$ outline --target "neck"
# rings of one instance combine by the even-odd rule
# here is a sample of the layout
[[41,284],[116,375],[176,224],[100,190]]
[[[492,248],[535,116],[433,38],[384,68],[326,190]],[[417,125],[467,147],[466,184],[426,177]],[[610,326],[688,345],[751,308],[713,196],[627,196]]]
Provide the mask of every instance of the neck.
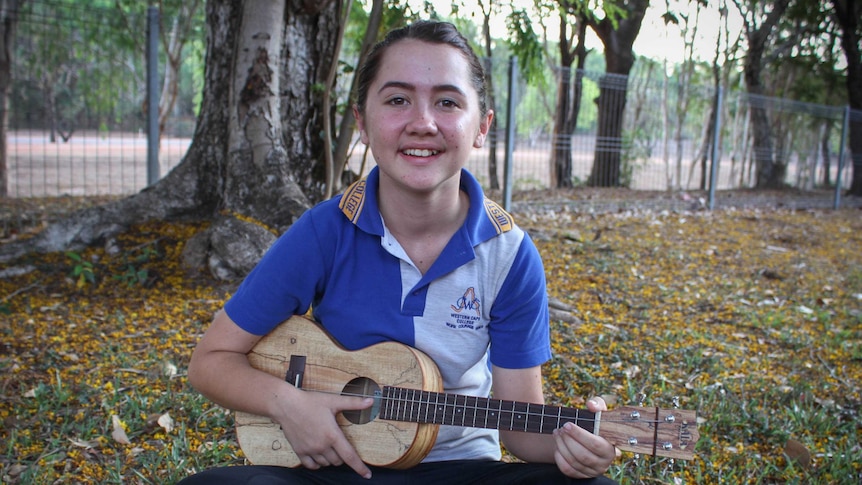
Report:
[[435,190],[427,192],[414,192],[382,187],[385,183],[381,177],[381,189],[378,193],[380,212],[389,230],[397,237],[420,237],[430,235],[448,234],[447,238],[464,222],[469,206],[469,196],[460,190],[460,179],[456,178]]

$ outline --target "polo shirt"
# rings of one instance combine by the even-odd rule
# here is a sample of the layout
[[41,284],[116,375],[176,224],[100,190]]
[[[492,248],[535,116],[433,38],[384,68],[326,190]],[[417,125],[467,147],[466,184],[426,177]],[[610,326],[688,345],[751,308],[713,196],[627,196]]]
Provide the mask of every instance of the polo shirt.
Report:
[[[487,397],[491,389],[490,363],[503,368],[527,368],[542,364],[550,358],[547,295],[543,265],[538,251],[528,236],[499,205],[485,197],[478,181],[466,170],[461,171],[461,190],[469,194],[470,206],[466,219],[425,274],[421,273],[386,227],[377,204],[379,169],[375,167],[368,176],[352,185],[343,194],[319,204],[304,213],[269,249],[225,305],[226,314],[242,328],[253,334],[264,335],[292,315],[305,314],[310,307],[316,320],[344,347],[354,351],[382,341],[395,341],[420,349],[433,359],[441,371],[445,392]],[[500,449],[497,430],[441,426],[435,446],[425,461],[460,459],[500,459]]]

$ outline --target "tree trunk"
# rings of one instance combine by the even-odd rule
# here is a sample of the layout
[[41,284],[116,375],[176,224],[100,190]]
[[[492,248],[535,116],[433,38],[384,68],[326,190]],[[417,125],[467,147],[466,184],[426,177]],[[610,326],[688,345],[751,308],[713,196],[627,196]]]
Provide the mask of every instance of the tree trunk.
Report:
[[650,0],[632,0],[628,2],[617,2],[618,6],[628,11],[626,18],[617,20],[615,29],[613,20],[606,17],[599,22],[590,22],[591,26],[602,42],[605,49],[606,74],[600,81],[600,92],[598,100],[598,123],[593,168],[587,185],[605,187],[621,185],[622,139],[623,116],[625,111],[627,83],[627,77],[634,63],[633,43],[639,32],[644,15]]
[[778,0],[772,4],[772,9],[767,15],[762,24],[758,27],[741,12],[745,18],[745,32],[748,43],[748,49],[744,64],[744,78],[749,95],[750,113],[753,141],[753,155],[756,168],[756,188],[778,188],[782,186],[786,169],[785,163],[775,160],[773,137],[768,114],[765,106],[761,103],[764,90],[761,79],[764,53],[773,30],[778,23],[789,4],[789,0]]
[[[582,95],[583,70],[587,53],[585,42],[587,22],[584,14],[578,15],[577,34],[578,40],[574,50],[570,49],[571,42],[566,33],[566,14],[560,13],[560,24],[559,49],[561,59],[561,66],[559,70],[557,91],[558,95],[553,137],[554,145],[552,168],[552,185],[558,188],[568,188],[573,186],[572,139],[576,130]],[[572,64],[577,60],[573,80],[572,77]]]
[[188,40],[193,27],[194,18],[201,5],[201,0],[190,0],[181,4],[168,34],[164,29],[160,29],[162,40],[161,44],[165,52],[166,59],[162,89],[159,101],[159,133],[163,133],[168,119],[173,113],[179,94],[179,81],[183,58],[182,59],[183,50]]
[[9,106],[9,97],[12,81],[12,68],[14,52],[14,42],[16,31],[18,7],[18,0],[0,0],[0,198],[8,197],[8,151],[7,142]]
[[[484,42],[485,64],[487,83],[487,88],[488,108],[496,113],[496,105],[495,86],[493,82],[493,64],[492,39],[490,29],[490,19],[493,6],[489,5],[487,13],[484,10],[484,5],[482,5],[483,11],[482,37]],[[497,130],[496,131],[497,124],[495,120],[488,134],[487,142],[488,156],[488,168],[489,186],[491,190],[496,190],[500,189],[500,185],[498,173],[497,148],[498,143]]]
[[192,220],[214,220],[210,227],[187,243],[184,258],[187,264],[207,268],[217,276],[231,279],[241,277],[253,267],[274,239],[311,205],[303,190],[308,188],[314,200],[319,194],[323,184],[313,176],[315,169],[323,169],[321,151],[323,146],[319,88],[335,50],[333,35],[339,16],[339,2],[304,3],[297,1],[245,0],[211,0],[207,2],[208,43],[202,105],[191,146],[183,161],[157,184],[133,196],[101,207],[84,210],[52,225],[32,239],[0,247],[0,261],[6,261],[31,251],[46,252],[78,249],[109,240],[132,224],[155,219]]
[[841,44],[848,64],[846,81],[848,96],[848,103],[851,109],[856,111],[855,116],[851,116],[848,136],[850,153],[852,157],[853,171],[851,186],[848,193],[857,196],[862,196],[862,52],[860,52],[860,16],[862,16],[862,0],[833,0],[836,19],[842,29]]
[[[372,7],[369,14],[368,23],[361,47],[360,52],[352,78],[348,103],[348,108],[344,112],[339,127],[333,158],[340,175],[345,177],[344,169],[346,168],[356,126],[352,106],[355,102],[358,82],[358,67],[363,64],[371,48],[376,42],[383,15],[383,0],[372,0]],[[349,174],[351,179],[345,181],[346,184],[352,183],[353,174]],[[361,173],[356,175],[361,176]]]

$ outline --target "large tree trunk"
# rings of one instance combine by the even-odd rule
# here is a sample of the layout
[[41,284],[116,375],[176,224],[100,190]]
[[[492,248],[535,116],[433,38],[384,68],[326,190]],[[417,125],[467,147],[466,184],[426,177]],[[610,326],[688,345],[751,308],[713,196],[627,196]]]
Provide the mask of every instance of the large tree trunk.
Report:
[[208,43],[203,101],[192,143],[182,163],[153,186],[133,196],[107,205],[82,211],[49,227],[33,239],[0,247],[0,262],[33,251],[45,252],[78,249],[105,241],[137,222],[156,219],[181,219],[214,220],[210,227],[187,244],[185,262],[195,266],[206,265],[213,274],[225,278],[241,277],[249,271],[276,237],[311,205],[303,190],[310,189],[312,201],[321,193],[322,183],[312,175],[317,168],[323,169],[321,151],[323,146],[319,88],[334,52],[335,41],[332,34],[339,18],[340,2],[309,3],[291,0],[211,0],[207,2]]
[[860,52],[860,17],[862,17],[862,0],[833,0],[836,19],[842,30],[841,44],[848,64],[846,82],[848,94],[848,103],[851,109],[856,111],[855,116],[851,117],[849,128],[849,149],[851,153],[853,166],[853,176],[849,194],[858,196],[862,196],[862,52]]
[[588,185],[607,187],[621,185],[622,139],[623,116],[625,111],[627,84],[627,78],[634,64],[633,43],[639,32],[649,0],[633,0],[626,2],[617,2],[619,7],[625,9],[627,13],[626,18],[617,20],[615,29],[614,22],[607,16],[599,22],[592,22],[591,26],[602,42],[605,49],[606,74],[600,81],[600,92],[598,100],[598,112],[596,142],[593,165]]

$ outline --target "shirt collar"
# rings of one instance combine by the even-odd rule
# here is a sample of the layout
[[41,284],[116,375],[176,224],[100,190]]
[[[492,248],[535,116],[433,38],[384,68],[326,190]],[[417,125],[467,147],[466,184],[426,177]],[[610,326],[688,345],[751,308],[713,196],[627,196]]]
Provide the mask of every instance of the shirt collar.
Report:
[[[467,193],[470,201],[470,206],[466,220],[460,231],[467,237],[473,246],[514,228],[513,218],[497,203],[485,197],[480,184],[468,170],[462,168],[460,184],[461,189]],[[379,183],[379,167],[374,167],[366,178],[353,183],[340,198],[339,206],[343,214],[362,231],[382,237],[385,233],[379,209],[377,194]]]

